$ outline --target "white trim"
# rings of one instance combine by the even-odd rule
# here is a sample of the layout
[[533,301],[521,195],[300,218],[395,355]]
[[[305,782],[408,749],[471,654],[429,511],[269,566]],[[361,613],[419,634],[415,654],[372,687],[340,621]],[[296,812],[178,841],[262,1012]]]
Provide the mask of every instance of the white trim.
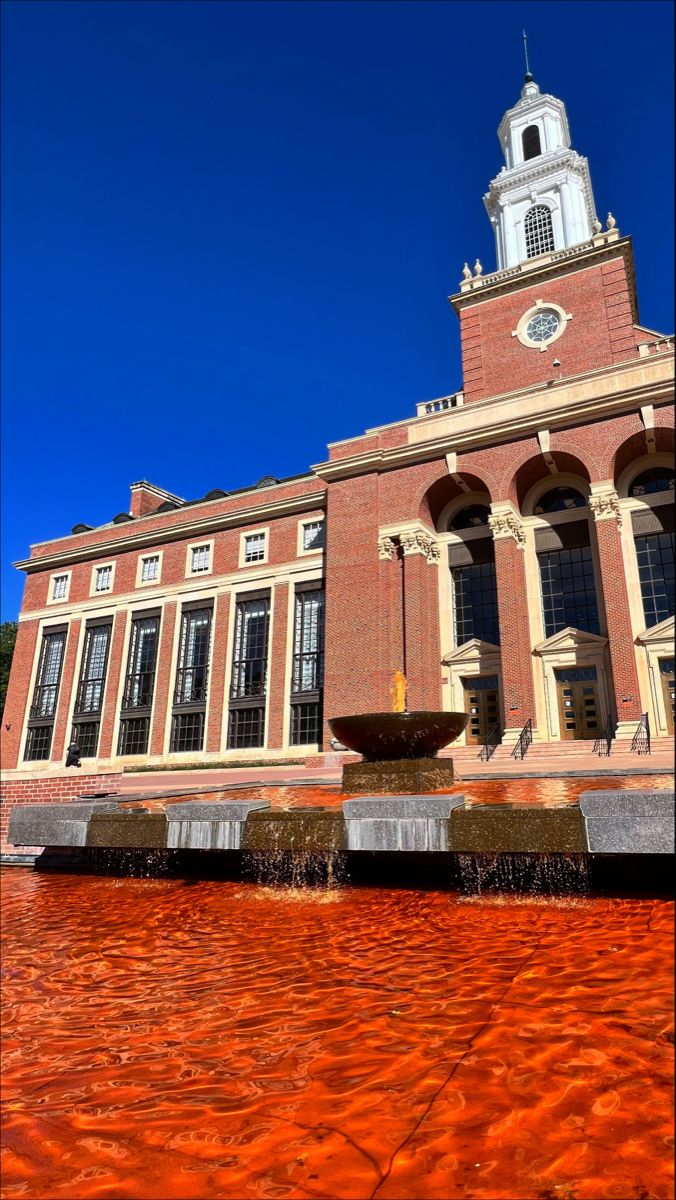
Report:
[[[240,568],[247,567],[249,568],[268,564],[270,544],[270,526],[264,526],[245,530],[240,533],[238,564]],[[256,537],[263,536],[263,557],[252,560],[247,560],[246,555],[247,540]]]
[[[105,563],[95,562],[92,566],[89,595],[93,597],[105,596],[112,593],[114,584],[116,565],[116,559]],[[98,571],[110,570],[109,585],[105,588],[96,590]]]
[[[326,520],[324,515],[303,519],[298,522],[297,531],[297,557],[304,557],[317,553],[324,554],[326,547]],[[312,546],[308,548],[304,548],[304,530],[311,525],[320,525],[322,528],[322,542],[320,546]]]
[[[146,588],[153,585],[158,586],[161,581],[164,550],[158,550],[150,553],[142,554],[138,555],[135,586]],[[157,578],[144,580],[142,576],[145,562],[156,558],[158,562]]]
[[[212,575],[213,571],[214,549],[214,538],[189,543],[186,550],[185,578],[192,579]],[[208,565],[206,569],[202,570],[192,570],[192,563],[193,552],[202,549],[207,549],[208,553]]]
[[[58,571],[50,575],[47,600],[46,602],[48,606],[59,604],[67,603],[69,597],[72,574],[72,570]],[[66,578],[65,593],[63,596],[54,597],[53,593],[56,579]]]

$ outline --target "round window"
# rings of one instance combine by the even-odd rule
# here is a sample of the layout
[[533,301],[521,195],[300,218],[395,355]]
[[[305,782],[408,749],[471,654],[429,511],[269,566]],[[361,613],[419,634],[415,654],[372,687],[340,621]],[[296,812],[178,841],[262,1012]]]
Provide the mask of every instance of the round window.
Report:
[[544,308],[530,319],[526,327],[525,333],[531,342],[540,343],[546,342],[555,337],[561,325],[561,319],[558,313],[551,309]]

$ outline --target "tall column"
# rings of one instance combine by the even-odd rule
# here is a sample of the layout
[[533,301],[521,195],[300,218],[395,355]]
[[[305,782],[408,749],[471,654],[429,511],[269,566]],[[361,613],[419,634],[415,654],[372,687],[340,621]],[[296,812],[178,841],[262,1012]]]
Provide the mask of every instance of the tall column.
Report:
[[117,746],[113,747],[113,734],[117,712],[120,678],[127,665],[122,662],[127,618],[127,610],[116,612],[113,623],[108,661],[108,675],[104,695],[104,701],[101,719],[97,758],[102,759],[109,758],[113,752],[117,754]]
[[70,740],[70,730],[66,729],[71,700],[72,692],[75,682],[76,661],[78,648],[81,621],[78,617],[70,622],[64,659],[51,747],[50,760],[59,762],[64,756],[64,748]]
[[515,743],[521,730],[529,718],[534,722],[536,718],[534,691],[532,653],[528,613],[525,561],[525,535],[519,515],[511,502],[505,501],[492,504],[489,521],[494,541],[501,661],[501,674],[505,716],[504,744]]
[[616,734],[617,740],[630,740],[635,732],[642,710],[625,573],[624,568],[620,532],[621,512],[618,496],[611,480],[592,484],[588,505],[594,517],[599,559],[615,700],[618,719]]
[[31,700],[29,692],[32,671],[37,649],[36,644],[40,623],[38,619],[19,621],[2,722],[1,760],[4,771],[17,768],[22,732],[26,711]]
[[268,662],[269,716],[266,744],[268,749],[281,749],[285,743],[284,710],[286,694],[289,583],[285,581],[275,583],[273,615]]
[[435,539],[425,530],[401,533],[400,542],[403,553],[403,573],[405,593],[404,613],[406,640],[407,703],[410,710],[437,711],[441,708],[441,655],[439,629],[437,567],[439,560],[439,550]]
[[220,752],[222,741],[225,687],[227,683],[226,674],[227,665],[226,661],[230,604],[230,592],[219,592],[217,596],[212,628],[209,679],[209,691],[208,724],[205,743],[206,753]]
[[160,639],[157,657],[150,752],[153,755],[159,756],[163,754],[168,704],[171,698],[169,690],[172,671],[172,665],[177,606],[175,600],[164,604],[161,622]]

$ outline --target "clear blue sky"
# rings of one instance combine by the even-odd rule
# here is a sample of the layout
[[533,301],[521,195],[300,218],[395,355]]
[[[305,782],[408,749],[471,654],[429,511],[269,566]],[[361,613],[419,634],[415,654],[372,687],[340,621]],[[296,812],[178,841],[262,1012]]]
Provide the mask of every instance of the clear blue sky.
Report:
[[566,100],[575,149],[588,156],[599,215],[613,211],[623,232],[634,236],[642,323],[660,330],[673,330],[672,5],[666,2],[355,2],[39,2],[6,0],[3,6],[3,618],[17,613],[23,579],[8,565],[36,541],[63,535],[79,520],[98,525],[129,506],[128,483],[144,477],[187,498],[253,483],[263,474],[298,474],[325,457],[326,443],[413,413],[416,401],[448,393],[461,385],[456,319],[447,303],[465,259],[494,268],[494,248],[481,197],[502,163],[495,130],[504,111],[517,100],[523,76],[521,28],[529,29],[531,66],[540,87]]

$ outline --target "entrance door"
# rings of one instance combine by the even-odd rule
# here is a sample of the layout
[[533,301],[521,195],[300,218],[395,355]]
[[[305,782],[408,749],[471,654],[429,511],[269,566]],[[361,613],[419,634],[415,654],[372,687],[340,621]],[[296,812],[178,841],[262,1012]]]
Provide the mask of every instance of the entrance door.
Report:
[[561,740],[594,740],[603,733],[600,715],[598,687],[596,668],[585,668],[555,669],[561,735]]
[[488,733],[492,726],[499,721],[498,676],[493,676],[463,678],[465,709],[469,717],[466,729],[466,744],[484,744]]
[[673,735],[675,723],[674,713],[675,709],[675,690],[676,682],[674,669],[675,665],[674,659],[661,659],[659,662],[660,676],[664,699],[667,722],[667,726],[669,733]]

